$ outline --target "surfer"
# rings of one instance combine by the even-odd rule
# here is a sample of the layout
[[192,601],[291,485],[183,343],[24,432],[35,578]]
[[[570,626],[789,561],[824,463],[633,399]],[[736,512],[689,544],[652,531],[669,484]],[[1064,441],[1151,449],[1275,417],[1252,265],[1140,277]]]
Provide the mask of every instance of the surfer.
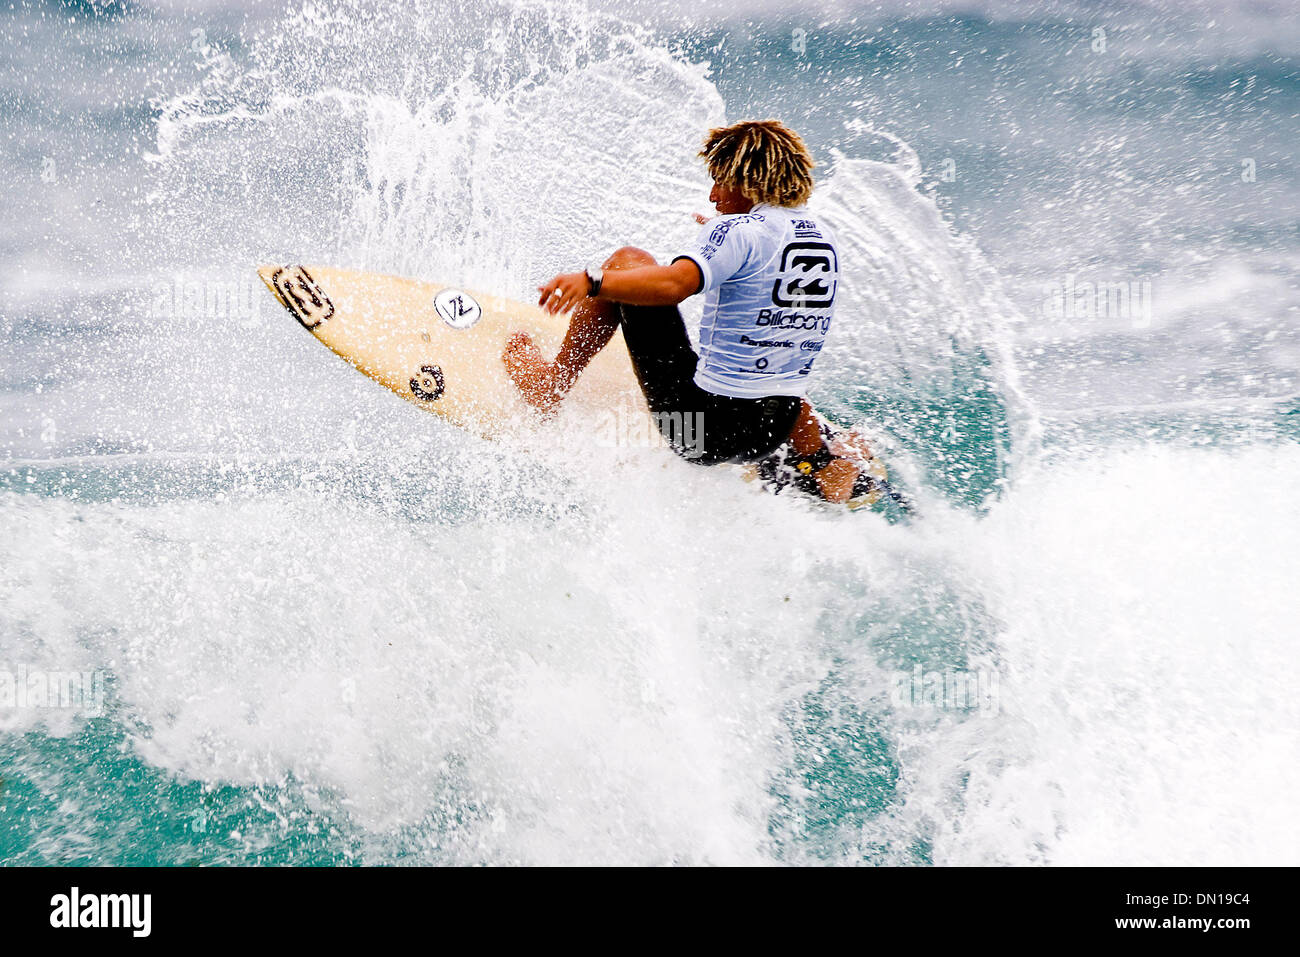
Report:
[[[805,208],[813,188],[811,155],[799,135],[776,120],[742,122],[710,131],[700,152],[714,181],[709,197],[718,214],[715,218],[694,217],[703,227],[695,243],[664,266],[642,249],[623,246],[597,267],[557,276],[539,288],[539,304],[552,314],[572,313],[568,330],[555,361],[547,361],[526,332],[514,333],[502,354],[509,375],[529,403],[545,413],[553,412],[587,365],[621,326],[633,367],[649,407],[674,451],[695,463],[758,462],[758,476],[777,490],[790,484],[835,503],[847,502],[871,491],[872,480],[863,467],[872,456],[864,441],[853,433],[835,433],[802,398],[832,322],[839,271],[838,248],[829,228]],[[695,294],[705,293],[698,355],[693,348],[677,304]]]

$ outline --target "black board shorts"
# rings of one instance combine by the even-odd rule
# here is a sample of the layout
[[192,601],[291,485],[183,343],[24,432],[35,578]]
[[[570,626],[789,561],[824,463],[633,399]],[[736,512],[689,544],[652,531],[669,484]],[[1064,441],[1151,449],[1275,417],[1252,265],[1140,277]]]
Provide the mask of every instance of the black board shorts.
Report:
[[715,394],[695,385],[694,378],[698,361],[679,309],[674,306],[642,306],[619,304],[620,320],[633,368],[649,407],[664,437],[679,456],[700,465],[754,461],[770,454],[787,440],[800,412],[801,398],[786,396],[738,398]]

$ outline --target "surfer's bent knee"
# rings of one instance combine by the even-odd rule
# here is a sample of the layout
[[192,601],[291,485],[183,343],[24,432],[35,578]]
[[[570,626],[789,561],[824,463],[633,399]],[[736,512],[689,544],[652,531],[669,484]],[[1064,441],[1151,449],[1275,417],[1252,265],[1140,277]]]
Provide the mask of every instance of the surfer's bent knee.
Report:
[[648,252],[640,248],[629,246],[623,246],[613,253],[604,261],[603,268],[612,269],[631,268],[650,265],[657,265],[655,258]]

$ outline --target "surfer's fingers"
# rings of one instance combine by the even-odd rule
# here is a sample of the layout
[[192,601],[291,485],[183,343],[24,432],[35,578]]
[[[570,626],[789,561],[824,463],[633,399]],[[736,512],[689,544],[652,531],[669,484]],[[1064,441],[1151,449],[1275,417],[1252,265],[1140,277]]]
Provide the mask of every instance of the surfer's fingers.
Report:
[[570,289],[563,292],[557,311],[566,314],[572,311],[576,306],[580,297],[574,290]]
[[545,285],[538,288],[541,295],[538,302],[539,306],[545,306],[556,290],[559,284],[559,278],[558,276]]
[[[579,287],[585,284],[581,284],[571,281],[572,277],[565,275],[555,277],[543,290],[543,294],[540,303],[549,312],[553,314],[561,314],[569,312],[574,306],[578,297]],[[585,295],[585,287],[581,292]]]
[[574,295],[570,292],[561,287],[556,292],[549,301],[548,310],[554,314],[566,314],[573,309],[576,301]]

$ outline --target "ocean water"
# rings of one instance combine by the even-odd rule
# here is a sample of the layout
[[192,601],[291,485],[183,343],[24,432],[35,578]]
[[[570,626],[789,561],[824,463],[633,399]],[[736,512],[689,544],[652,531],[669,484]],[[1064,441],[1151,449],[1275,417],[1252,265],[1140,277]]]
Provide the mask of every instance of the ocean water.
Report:
[[[6,180],[0,260],[0,862],[14,864],[1296,864],[1300,498],[1300,172],[1296,164],[1300,31],[1284,3],[832,3],[791,12],[779,3],[448,3],[15,3],[0,12],[0,159]],[[710,125],[775,114],[804,132],[819,161],[816,203],[843,243],[844,299],[811,396],[823,410],[872,434],[919,516],[833,511],[686,465],[663,452],[543,433],[528,450],[483,443],[411,408],[322,351],[267,295],[252,270],[262,262],[328,262],[525,296],[541,280],[630,242],[667,257],[691,238],[709,186],[694,150]]]

